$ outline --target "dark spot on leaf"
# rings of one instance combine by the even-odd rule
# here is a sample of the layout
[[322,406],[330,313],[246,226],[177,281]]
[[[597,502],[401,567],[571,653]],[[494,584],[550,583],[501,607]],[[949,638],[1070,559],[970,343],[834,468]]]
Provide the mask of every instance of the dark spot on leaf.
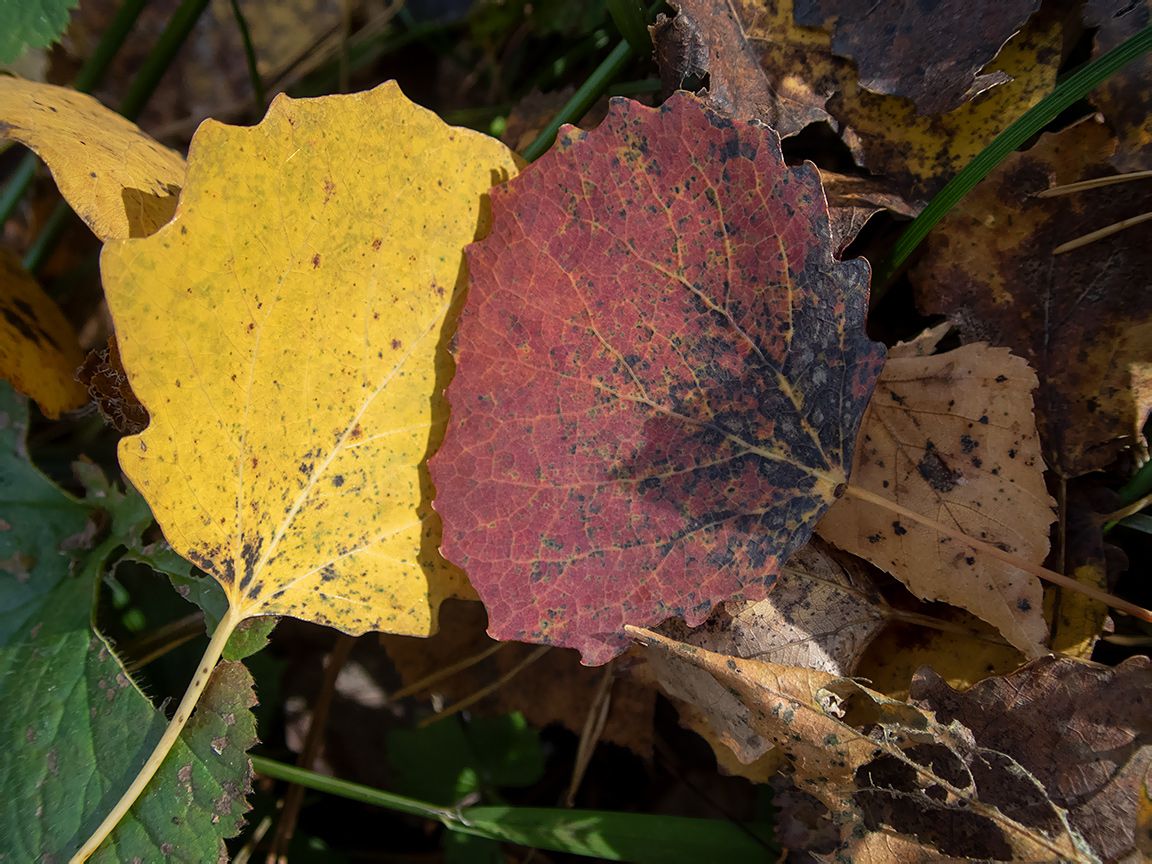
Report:
[[903,528],[899,521],[894,521],[892,525],[894,532],[897,536],[902,536],[907,533],[907,529]]
[[960,437],[962,452],[966,454],[970,453],[973,449],[979,446],[979,442],[975,440],[965,433]]
[[949,468],[939,453],[930,447],[920,462],[917,467],[920,474],[927,483],[938,492],[945,493],[952,491],[956,486],[960,475]]
[[401,348],[402,344],[400,340],[394,338],[391,342],[391,346],[393,350],[397,350]]
[[344,485],[345,479],[343,475],[337,475],[333,477],[333,485],[340,487]]
[[319,267],[321,258],[320,254],[316,253],[311,260],[314,269]]
[[995,379],[996,383],[1002,383],[1008,380],[1006,376],[1002,375],[998,375]]
[[1031,605],[1029,601],[1024,598],[1018,599],[1016,604],[1018,609],[1023,612],[1029,612],[1031,609]]

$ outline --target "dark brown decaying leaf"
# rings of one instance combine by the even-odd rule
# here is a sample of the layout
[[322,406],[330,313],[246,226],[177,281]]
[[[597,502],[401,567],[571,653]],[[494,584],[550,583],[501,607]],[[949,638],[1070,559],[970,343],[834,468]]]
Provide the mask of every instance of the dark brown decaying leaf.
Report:
[[1090,119],[1059,133],[1045,135],[1029,151],[1012,154],[954,208],[929,237],[925,257],[910,274],[919,307],[927,314],[946,314],[968,340],[988,341],[1026,359],[1038,372],[1039,386],[1034,398],[1045,461],[1063,477],[1075,477],[1109,464],[1122,450],[1133,445],[1136,410],[1129,367],[1152,356],[1152,241],[1152,225],[1146,223],[1057,257],[1051,254],[1056,246],[1109,223],[1140,214],[1146,203],[1140,184],[1122,184],[1054,198],[1034,197],[1047,188],[1118,173],[1107,161],[1115,145],[1106,127]]
[[1152,759],[1152,671],[1147,657],[1134,657],[1114,668],[1103,668],[1068,659],[1047,657],[1036,660],[1006,677],[984,680],[963,694],[952,690],[925,666],[913,681],[911,697],[920,708],[933,711],[939,724],[958,722],[970,729],[977,746],[994,748],[1012,758],[1043,785],[1053,803],[1067,811],[1069,824],[1086,840],[1101,860],[1116,861],[1135,854],[1137,814],[1145,794],[1143,787]]
[[[1123,173],[1152,169],[1152,113],[1147,109],[1152,102],[1152,54],[1145,53],[1100,84],[1091,94],[1091,100],[1099,109],[1119,139],[1117,151],[1107,160]],[[1083,7],[1084,23],[1090,27],[1097,27],[1093,58],[1110,50],[1148,25],[1152,19],[1152,0],[1088,0]]]
[[147,411],[137,398],[131,387],[121,361],[115,336],[108,338],[106,348],[90,351],[82,366],[77,372],[77,379],[87,387],[91,399],[106,422],[118,431],[129,434],[136,434],[148,427],[150,417]]
[[1040,5],[1039,0],[953,0],[924,4],[900,2],[861,3],[856,0],[795,0],[795,15],[798,25],[824,26],[833,33],[832,48],[837,55],[852,58],[858,66],[860,84],[873,92],[911,98],[920,115],[938,114],[953,110],[979,93],[1011,79],[1001,71],[981,75],[978,71],[994,58],[1003,45]]
[[829,215],[835,252],[840,257],[872,216],[882,210],[911,218],[916,217],[924,207],[919,203],[909,202],[897,191],[892,183],[882,178],[839,174],[821,169],[820,174],[829,206]]
[[760,120],[775,129],[783,139],[797,133],[806,125],[831,119],[823,106],[850,68],[849,61],[832,56],[830,36],[819,28],[796,27],[790,0],[738,0],[679,0],[670,4],[681,10],[675,19],[660,24],[652,31],[664,86],[679,86],[687,76],[708,77],[707,103],[719,112],[735,118]]

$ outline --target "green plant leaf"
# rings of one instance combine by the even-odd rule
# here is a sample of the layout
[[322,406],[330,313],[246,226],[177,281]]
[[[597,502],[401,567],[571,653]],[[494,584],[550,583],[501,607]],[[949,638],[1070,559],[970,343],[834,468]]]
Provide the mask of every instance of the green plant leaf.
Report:
[[[31,465],[23,441],[28,422],[27,402],[0,381],[0,610],[0,766],[0,861],[66,860],[128,785],[167,724],[131,680],[109,644],[91,625],[94,596],[107,559],[114,548],[135,544],[152,519],[134,492],[116,490],[90,463],[77,465],[77,474],[88,487],[83,502],[63,492]],[[241,664],[225,663],[216,672],[197,713],[161,769],[162,779],[141,799],[93,861],[155,860],[157,847],[181,861],[214,861],[242,823],[249,772],[245,750],[255,742],[251,678]],[[101,523],[110,521],[110,534],[101,541]]]
[[473,794],[490,793],[498,788],[528,786],[538,781],[545,771],[538,730],[531,728],[521,714],[515,713],[492,718],[476,718],[466,723],[453,715],[423,729],[395,731],[389,735],[387,746],[388,758],[396,772],[396,785],[401,793],[448,807]]

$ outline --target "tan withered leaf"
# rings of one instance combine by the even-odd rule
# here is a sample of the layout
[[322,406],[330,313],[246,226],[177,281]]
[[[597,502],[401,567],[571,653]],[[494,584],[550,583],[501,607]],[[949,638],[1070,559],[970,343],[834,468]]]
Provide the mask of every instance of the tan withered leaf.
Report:
[[[948,327],[938,328],[891,350],[857,437],[851,482],[966,535],[988,542],[1027,560],[1040,564],[1046,556],[1054,503],[1047,493],[1030,398],[1037,379],[1025,361],[1006,350],[975,343],[940,355],[927,356]],[[1043,653],[1047,630],[1042,614],[1042,587],[1034,575],[982,556],[959,540],[847,496],[838,501],[816,528],[823,538],[897,576],[916,596],[960,606],[996,626],[1013,645],[1031,657]]]
[[1152,668],[1147,657],[1134,657],[1114,668],[1103,668],[1064,658],[1047,657],[1036,660],[1007,677],[987,679],[964,693],[955,692],[925,666],[913,681],[912,696],[919,708],[933,712],[939,724],[958,723],[970,730],[977,746],[994,747],[1014,759],[1028,775],[1044,785],[1053,804],[1067,811],[1067,822],[1103,861],[1139,860],[1137,843],[1148,841],[1135,835],[1146,775],[1152,763]]
[[[666,637],[736,658],[769,660],[785,665],[814,669],[840,676],[852,674],[859,656],[887,621],[880,599],[861,563],[832,549],[815,538],[790,558],[773,593],[760,602],[727,602],[700,627],[691,629],[679,619],[670,619],[655,629]],[[673,656],[658,652],[647,652],[648,659],[664,692],[697,707],[709,721],[718,740],[728,746],[742,764],[750,764],[768,752],[773,744],[754,731],[748,709],[708,673]]]
[[[654,652],[669,653],[708,672],[748,707],[754,730],[780,747],[794,767],[796,785],[824,802],[841,833],[841,854],[849,861],[875,847],[870,834],[903,835],[902,844],[911,838],[938,857],[1030,861],[1095,861],[1093,854],[1069,826],[1064,810],[1052,802],[1042,784],[1009,755],[981,744],[961,722],[942,723],[929,710],[890,699],[853,681],[822,672],[753,660],[739,660],[672,640],[650,631],[629,627],[627,632]],[[857,710],[869,717],[863,732],[841,718],[847,698],[854,696]]]

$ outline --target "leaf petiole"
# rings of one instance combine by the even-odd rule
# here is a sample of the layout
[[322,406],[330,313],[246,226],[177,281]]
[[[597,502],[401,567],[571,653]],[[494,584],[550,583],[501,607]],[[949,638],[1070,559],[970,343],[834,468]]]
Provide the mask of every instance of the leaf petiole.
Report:
[[931,528],[945,535],[961,541],[974,549],[1054,584],[1078,592],[1118,610],[1152,624],[1152,612],[1077,581],[1069,577],[1038,565],[984,542],[952,529],[943,524],[849,482],[844,493],[866,502],[886,509]]
[[243,618],[230,608],[217,627],[207,647],[191,683],[180,702],[162,737],[128,789],[96,830],[70,860],[70,864],[80,864],[88,859],[112,832],[140,796],[176,742],[190,717],[214,670],[232,633]]

